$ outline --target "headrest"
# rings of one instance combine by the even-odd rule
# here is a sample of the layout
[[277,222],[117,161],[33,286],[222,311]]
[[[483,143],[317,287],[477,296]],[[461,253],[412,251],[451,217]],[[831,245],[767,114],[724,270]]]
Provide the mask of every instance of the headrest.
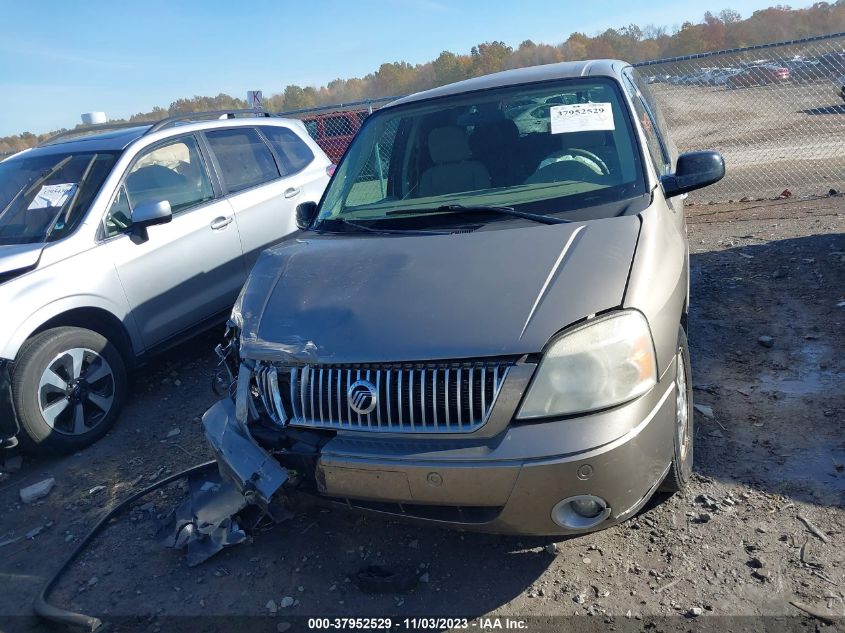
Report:
[[480,156],[480,153],[493,150],[511,147],[519,140],[519,131],[517,126],[511,119],[502,119],[485,124],[476,127],[470,139],[470,144],[476,157]]
[[432,129],[428,137],[429,152],[433,162],[439,164],[457,162],[470,158],[471,153],[467,138],[462,129],[456,126],[445,126]]

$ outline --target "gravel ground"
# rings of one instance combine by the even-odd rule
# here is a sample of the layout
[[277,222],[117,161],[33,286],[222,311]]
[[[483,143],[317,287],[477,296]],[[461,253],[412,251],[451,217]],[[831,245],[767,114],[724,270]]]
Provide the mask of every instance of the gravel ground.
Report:
[[[182,496],[178,484],[139,501],[129,514],[117,519],[75,565],[58,587],[57,603],[117,622],[116,630],[169,631],[179,629],[233,631],[233,624],[212,617],[219,615],[256,616],[247,621],[258,631],[287,631],[307,627],[301,616],[533,616],[527,630],[562,628],[557,616],[596,615],[568,620],[566,626],[577,629],[687,629],[709,623],[720,630],[829,630],[845,627],[845,197],[688,207],[693,273],[690,324],[696,405],[695,480],[686,494],[657,498],[629,523],[587,536],[555,541],[451,532],[332,510],[306,510],[195,568],[188,568],[181,553],[161,548],[154,540],[155,515],[167,511]],[[45,625],[30,616],[32,599],[60,562],[105,510],[131,492],[208,458],[198,418],[213,401],[210,386],[216,332],[198,338],[139,371],[134,378],[134,394],[116,428],[96,446],[70,457],[42,460],[25,456],[19,470],[4,476],[0,484],[0,631],[45,631]],[[364,595],[347,578],[364,565],[418,568],[422,583],[404,594]],[[19,499],[19,489],[48,477],[55,477],[56,486],[45,499],[26,506]],[[824,617],[837,616],[832,625],[797,608],[798,603]],[[6,455],[7,470],[16,470],[14,455]]]

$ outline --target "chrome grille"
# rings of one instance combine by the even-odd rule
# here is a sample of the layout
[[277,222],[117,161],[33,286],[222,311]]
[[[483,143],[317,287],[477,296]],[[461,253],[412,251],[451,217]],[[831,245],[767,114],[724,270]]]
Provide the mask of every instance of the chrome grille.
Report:
[[[338,366],[316,365],[293,367],[261,365],[256,372],[256,384],[261,402],[268,415],[277,423],[310,427],[381,432],[430,433],[471,432],[482,426],[489,416],[509,369],[513,364],[512,359],[448,364]],[[370,383],[375,389],[377,402],[371,412],[362,415],[353,409],[347,394],[351,385],[362,380]]]

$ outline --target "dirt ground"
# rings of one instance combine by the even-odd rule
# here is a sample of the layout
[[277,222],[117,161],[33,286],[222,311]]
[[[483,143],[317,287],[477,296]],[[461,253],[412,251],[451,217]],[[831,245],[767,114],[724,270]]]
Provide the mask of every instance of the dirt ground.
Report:
[[[170,509],[183,494],[176,485],[140,501],[99,537],[60,584],[54,598],[59,604],[113,621],[114,630],[150,631],[191,630],[306,630],[305,616],[376,616],[531,617],[525,629],[661,630],[698,628],[709,623],[714,630],[838,630],[845,627],[845,235],[845,196],[820,199],[688,207],[692,269],[690,331],[696,403],[695,477],[687,494],[656,498],[634,520],[596,534],[558,541],[457,533],[334,510],[308,510],[191,569],[180,552],[163,549],[154,540],[156,517]],[[114,430],[94,447],[67,458],[24,460],[0,485],[0,632],[53,630],[30,615],[32,600],[60,562],[109,506],[158,479],[208,458],[198,418],[214,399],[209,387],[215,364],[211,351],[218,338],[215,332],[190,342],[136,373],[132,398]],[[364,565],[419,568],[423,582],[405,593],[367,595],[348,579]],[[30,506],[20,503],[19,489],[50,476],[57,485],[46,498]],[[797,603],[832,619],[830,624],[791,605]],[[225,623],[219,616],[255,616]]]

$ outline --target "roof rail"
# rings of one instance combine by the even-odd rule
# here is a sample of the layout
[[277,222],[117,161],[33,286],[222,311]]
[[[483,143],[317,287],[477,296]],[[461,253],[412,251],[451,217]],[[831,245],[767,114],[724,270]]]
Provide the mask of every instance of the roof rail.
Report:
[[79,127],[61,132],[56,134],[42,142],[37,146],[47,146],[66,138],[77,136],[82,136],[98,132],[128,128],[138,127],[149,124],[150,122],[136,121],[134,122],[108,123]]
[[274,114],[262,110],[246,109],[234,109],[228,110],[186,113],[165,118],[155,122],[144,134],[148,135],[180,121],[190,121],[199,118],[216,117],[221,118],[225,117],[230,119],[235,118],[239,115],[245,115],[269,117],[275,116]]
[[141,121],[97,124],[89,126],[79,127],[59,133],[42,142],[39,146],[50,145],[62,139],[105,131],[146,126],[150,126],[142,135],[147,135],[179,122],[211,117],[225,118],[235,118],[239,115],[244,115],[270,117],[277,116],[272,113],[260,110],[246,109],[233,109],[228,110],[197,112],[180,114],[153,121]]

